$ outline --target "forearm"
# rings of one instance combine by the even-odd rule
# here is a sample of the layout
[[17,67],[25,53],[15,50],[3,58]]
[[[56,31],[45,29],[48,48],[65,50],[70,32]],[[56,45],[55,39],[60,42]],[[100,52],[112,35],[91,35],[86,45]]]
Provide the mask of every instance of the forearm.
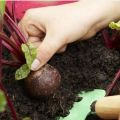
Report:
[[[106,27],[111,21],[115,21],[120,20],[120,0],[88,0],[90,1],[86,0],[81,0],[78,2],[80,11],[84,11],[84,7],[88,8],[87,9],[87,13],[86,11],[87,14],[85,16],[91,16],[88,18],[92,18],[91,17],[93,18],[91,19],[93,23],[96,28],[94,29],[100,30],[102,28]],[[94,15],[92,16],[89,15]],[[92,13],[94,14],[91,14]]]
[[106,26],[112,21],[116,21],[120,20],[120,7],[119,9],[120,5],[120,0],[105,0],[105,3],[103,4],[105,4],[102,9],[104,10],[102,11],[104,16],[103,17],[103,21],[102,21],[97,25],[102,26]]

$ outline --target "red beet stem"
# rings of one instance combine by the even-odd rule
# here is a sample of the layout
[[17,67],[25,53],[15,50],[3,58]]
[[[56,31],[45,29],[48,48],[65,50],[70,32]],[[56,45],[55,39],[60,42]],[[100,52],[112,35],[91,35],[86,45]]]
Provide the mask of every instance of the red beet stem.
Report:
[[0,39],[0,82],[2,78],[2,60],[1,62],[2,58],[2,39]]
[[120,71],[119,69],[115,76],[112,82],[108,87],[106,91],[106,96],[107,96],[111,93],[117,82],[120,78]]
[[22,63],[26,62],[25,61],[25,59],[24,58],[20,56],[21,55],[17,53],[19,52],[17,52],[8,44],[3,41],[2,42],[3,46],[7,48],[15,57],[17,60],[18,61]]
[[13,40],[16,45],[16,46],[19,50],[21,47],[21,43],[18,38],[15,32],[12,31],[14,31],[9,25],[8,26],[6,22],[4,22],[5,26],[8,30]]
[[9,107],[12,113],[13,119],[16,120],[17,120],[17,117],[16,112],[12,103],[8,95],[7,94],[5,89],[2,83],[2,39],[0,39],[0,86],[1,90],[3,90],[5,94],[7,101]]
[[3,90],[6,97],[7,103],[10,109],[12,114],[13,120],[19,120],[17,118],[16,111],[11,100],[10,99],[6,91],[6,88],[5,90],[3,83],[2,85],[2,81],[0,81],[0,86],[1,90]]
[[111,41],[115,41],[119,31],[113,30],[111,38]]
[[112,35],[109,35],[109,31],[106,29],[104,30],[102,31],[104,32],[102,32],[105,43],[107,48],[111,48],[109,49],[115,48],[119,49],[120,47],[120,31],[114,30],[112,30]]
[[20,67],[21,65],[21,63],[14,61],[10,60],[12,61],[10,61],[3,59],[1,61],[2,65],[10,66],[15,67]]
[[5,35],[2,33],[0,33],[0,39],[1,39],[7,43],[8,44],[20,54],[23,54],[21,50],[22,49],[17,48],[15,43]]
[[[2,79],[2,60],[1,62],[2,58],[2,39],[0,39],[0,82]],[[2,27],[1,25],[0,31],[2,31]]]
[[17,22],[15,10],[15,1],[12,1],[12,12],[13,20],[17,25]]
[[[18,48],[20,47],[16,47],[16,44],[19,45],[18,42],[14,42],[1,33],[0,34],[0,89],[3,90],[6,97],[7,103],[10,109],[12,114],[13,120],[18,120],[17,118],[16,111],[11,100],[10,99],[4,86],[2,83],[2,64],[5,65],[9,65],[13,64],[14,66],[16,62],[14,62],[14,65],[13,62],[14,61],[9,61],[2,59],[2,44],[12,52],[10,53],[14,53],[14,56],[15,54],[17,58],[21,58],[17,60],[20,60],[24,58],[22,53],[20,49]],[[22,36],[22,34],[19,30],[16,24],[12,20],[8,14],[5,14],[7,23],[9,27],[9,28],[11,31],[13,27],[13,29],[21,39],[20,39],[23,44],[25,41],[24,36]],[[14,11],[14,7],[13,5],[13,9]],[[15,18],[15,13],[14,16]],[[9,14],[9,11],[8,12]],[[15,39],[15,36],[14,37]]]
[[8,15],[12,18],[12,15],[9,10],[6,4],[5,10]]
[[103,38],[105,42],[107,48],[112,48],[111,39],[107,30],[105,28],[102,32]]
[[10,17],[6,12],[4,15],[5,20],[7,24],[8,26],[9,24],[9,27],[13,28],[17,35],[20,39],[19,39],[21,43],[26,43],[26,40],[24,36],[16,24]]
[[15,43],[6,36],[4,34],[0,33],[0,39],[2,39],[2,43],[7,49],[11,51],[11,53],[13,53],[16,57],[18,60],[18,61],[22,62],[26,61],[25,60],[24,56],[22,52],[19,48],[17,48]]

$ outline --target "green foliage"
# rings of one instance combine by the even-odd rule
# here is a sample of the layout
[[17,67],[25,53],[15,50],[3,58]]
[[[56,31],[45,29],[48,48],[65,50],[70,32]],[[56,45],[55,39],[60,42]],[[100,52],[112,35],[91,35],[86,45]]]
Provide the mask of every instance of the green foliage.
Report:
[[3,91],[1,89],[0,92],[0,112],[6,111],[5,110],[5,108],[7,103],[5,95]]
[[31,67],[31,65],[36,56],[36,52],[37,53],[36,49],[32,44],[28,43],[29,44],[22,44],[22,46],[21,47],[24,54],[25,55],[26,63],[30,69]]
[[120,30],[120,21],[116,22],[115,24],[115,22],[111,22],[109,25],[109,26],[111,29]]
[[26,117],[21,120],[33,120],[29,117]]
[[5,0],[0,0],[0,11],[3,16],[5,9],[5,2],[6,4]]
[[29,75],[30,71],[31,65],[35,58],[37,53],[37,49],[31,44],[30,43],[26,44],[22,44],[21,47],[21,48],[25,56],[26,62],[27,63],[23,65],[16,71],[15,78],[16,80],[20,80],[25,78]]
[[27,64],[22,65],[16,72],[15,77],[16,80],[20,80],[25,78],[29,75],[30,71],[30,70]]

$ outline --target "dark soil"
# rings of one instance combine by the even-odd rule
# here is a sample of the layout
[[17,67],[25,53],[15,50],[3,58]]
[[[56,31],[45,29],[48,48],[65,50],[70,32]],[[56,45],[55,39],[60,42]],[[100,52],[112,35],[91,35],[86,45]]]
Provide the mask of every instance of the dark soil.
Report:
[[[111,82],[116,72],[120,67],[120,55],[119,51],[115,50],[111,50],[106,48],[100,34],[99,34],[95,36],[95,37],[88,41],[86,41],[75,43],[69,46],[66,52],[62,54],[56,55],[54,56],[50,62],[50,64],[56,67],[60,72],[62,77],[62,81],[60,89],[54,95],[47,99],[41,98],[38,100],[31,98],[27,95],[23,86],[24,86],[23,81],[15,81],[14,78],[14,70],[11,70],[11,68],[6,68],[4,73],[6,74],[6,78],[4,80],[5,85],[10,97],[14,103],[19,119],[21,119],[25,117],[30,117],[34,120],[54,120],[58,118],[60,116],[65,116],[69,114],[69,110],[72,106],[74,102],[74,101],[78,101],[81,99],[77,97],[77,94],[82,90],[91,90],[95,88],[101,88],[106,89],[107,85]],[[6,110],[8,111],[0,115],[0,120],[12,120],[12,118],[9,110]],[[100,119],[95,116],[90,116],[86,119],[89,120],[98,120]],[[119,94],[119,86],[116,86],[116,89],[114,94]]]

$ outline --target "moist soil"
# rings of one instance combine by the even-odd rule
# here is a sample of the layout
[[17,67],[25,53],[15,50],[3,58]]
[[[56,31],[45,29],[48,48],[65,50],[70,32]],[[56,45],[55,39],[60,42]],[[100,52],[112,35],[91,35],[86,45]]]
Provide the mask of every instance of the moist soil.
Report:
[[[47,98],[41,98],[36,100],[36,99],[30,97],[27,93],[24,86],[24,81],[15,81],[14,76],[14,74],[15,70],[11,68],[5,68],[4,71],[5,75],[4,84],[10,97],[14,104],[19,120],[20,120],[25,117],[30,117],[34,120],[55,120],[61,116],[67,116],[69,113],[70,108],[72,108],[74,102],[76,101],[76,102],[81,100],[81,98],[77,96],[77,94],[84,90],[92,90],[96,88],[106,89],[106,88],[111,82],[115,74],[120,67],[120,54],[118,50],[111,49],[107,49],[105,46],[100,33],[94,37],[87,41],[85,41],[74,43],[68,46],[68,48],[65,53],[55,55],[49,62],[52,65],[58,69],[62,77],[61,84],[61,85],[58,91],[53,95]],[[11,114],[9,110],[8,108],[5,112],[0,115],[0,120],[12,120]],[[101,119],[93,115],[89,115],[86,120],[101,120]],[[113,93],[111,94],[120,94],[119,90],[119,85],[117,84]],[[82,107],[79,111],[80,112],[82,111]],[[5,54],[7,57],[7,51]]]

